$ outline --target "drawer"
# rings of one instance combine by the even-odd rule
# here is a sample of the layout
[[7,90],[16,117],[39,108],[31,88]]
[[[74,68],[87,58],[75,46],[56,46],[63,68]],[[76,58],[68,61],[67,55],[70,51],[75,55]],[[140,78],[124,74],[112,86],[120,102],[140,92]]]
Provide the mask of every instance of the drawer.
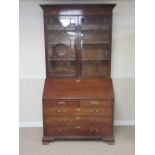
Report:
[[48,116],[50,117],[46,117],[45,122],[46,125],[49,126],[72,126],[76,125],[87,126],[91,126],[96,125],[94,126],[98,125],[96,126],[112,125],[112,117],[108,116],[72,116],[70,117],[66,116],[60,117]]
[[94,107],[107,108],[111,106],[112,102],[111,100],[80,100],[80,107]]
[[77,107],[78,102],[74,100],[45,100],[44,103],[45,106],[48,107]]
[[44,115],[47,116],[63,115],[112,115],[112,108],[113,107],[109,106],[105,108],[78,108],[66,107],[68,108],[64,107],[62,108],[56,107],[44,107]]
[[46,130],[47,136],[63,137],[67,136],[71,136],[75,137],[82,136],[108,136],[112,135],[112,127],[108,126],[102,127],[87,127],[76,126],[72,127],[57,127],[51,128],[53,127],[48,127]]

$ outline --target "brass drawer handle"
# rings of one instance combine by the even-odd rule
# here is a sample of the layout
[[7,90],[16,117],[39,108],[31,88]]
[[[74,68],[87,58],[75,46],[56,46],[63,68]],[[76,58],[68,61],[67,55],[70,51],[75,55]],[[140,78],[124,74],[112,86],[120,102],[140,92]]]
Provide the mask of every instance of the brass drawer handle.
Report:
[[98,109],[92,109],[91,112],[94,113],[99,113],[101,111]]
[[62,133],[66,131],[66,129],[58,129],[58,131]]
[[96,118],[90,118],[90,122],[98,122],[98,119]]
[[90,129],[90,132],[98,132],[98,129],[94,128]]
[[57,104],[60,106],[64,106],[66,103],[63,101],[59,101]]
[[74,127],[77,129],[81,129],[81,127],[79,126]]
[[65,118],[61,118],[63,119],[59,118],[58,121],[59,122],[66,122],[68,120]]
[[97,101],[91,101],[90,104],[93,105],[98,105],[101,104]]
[[76,111],[80,111],[81,109],[80,108],[76,108]]
[[77,120],[79,120],[82,119],[78,116],[74,118]]
[[64,109],[60,110],[59,108],[58,113],[62,113],[60,112],[64,113],[67,111]]

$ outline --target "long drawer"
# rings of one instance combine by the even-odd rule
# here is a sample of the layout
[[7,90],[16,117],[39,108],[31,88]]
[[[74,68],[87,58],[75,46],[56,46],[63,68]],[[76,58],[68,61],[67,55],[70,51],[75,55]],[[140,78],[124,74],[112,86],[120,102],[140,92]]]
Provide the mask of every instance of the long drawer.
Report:
[[45,122],[47,126],[54,126],[52,127],[59,126],[70,126],[74,125],[73,126],[77,125],[86,126],[94,126],[92,125],[99,126],[108,125],[112,125],[112,117],[108,116],[65,116],[61,117],[55,116],[51,117],[53,116],[47,116]]
[[103,108],[111,106],[112,102],[111,100],[45,100],[44,102],[46,107],[78,107],[82,108],[87,107],[94,107]]
[[112,127],[104,126],[106,127],[87,127],[76,126],[72,127],[49,127],[46,129],[47,135],[48,136],[62,137],[69,136],[75,136],[73,137],[78,136],[107,136],[112,134]]
[[56,108],[50,107],[47,108],[46,106],[44,109],[44,115],[46,116],[67,115],[112,115],[112,107],[109,106],[105,108],[71,108],[73,107],[64,108],[54,107]]

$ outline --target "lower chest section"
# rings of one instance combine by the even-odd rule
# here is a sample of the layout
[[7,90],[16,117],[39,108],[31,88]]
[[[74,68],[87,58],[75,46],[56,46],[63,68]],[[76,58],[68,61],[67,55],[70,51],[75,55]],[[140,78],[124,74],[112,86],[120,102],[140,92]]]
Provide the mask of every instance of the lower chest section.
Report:
[[108,136],[112,135],[113,129],[113,110],[114,106],[112,100],[82,100],[78,99],[80,100],[44,100],[43,105],[43,109],[44,131],[44,136],[61,137],[65,137],[69,136],[74,137],[97,137]]

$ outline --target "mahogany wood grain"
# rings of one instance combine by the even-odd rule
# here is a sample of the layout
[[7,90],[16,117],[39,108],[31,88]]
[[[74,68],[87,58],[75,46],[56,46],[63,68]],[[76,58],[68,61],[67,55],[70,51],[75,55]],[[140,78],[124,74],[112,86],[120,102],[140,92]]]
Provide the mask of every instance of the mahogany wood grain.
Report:
[[113,100],[114,92],[113,94],[113,89],[112,80],[109,78],[83,78],[79,79],[71,78],[47,78],[45,82],[45,84],[43,96],[43,100],[48,99],[108,99]]
[[67,116],[61,116],[63,117],[57,116],[47,116],[45,121],[46,125],[51,127],[62,126],[79,126],[77,125],[84,126],[103,126],[107,125],[109,126],[111,125],[112,127],[112,117],[110,116],[101,116],[103,115],[99,116],[87,115],[86,116],[76,115],[74,116],[71,115]]
[[94,115],[94,114],[97,115],[108,115],[112,116],[112,107],[108,106],[110,107],[104,108],[69,108],[71,107],[67,108],[61,108],[57,107],[53,108],[54,107],[48,107],[47,109],[46,105],[44,108],[45,116],[52,116],[67,115],[91,115],[89,114]]

